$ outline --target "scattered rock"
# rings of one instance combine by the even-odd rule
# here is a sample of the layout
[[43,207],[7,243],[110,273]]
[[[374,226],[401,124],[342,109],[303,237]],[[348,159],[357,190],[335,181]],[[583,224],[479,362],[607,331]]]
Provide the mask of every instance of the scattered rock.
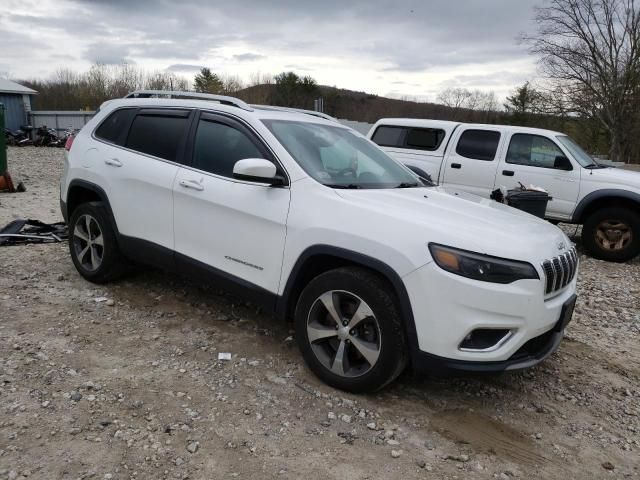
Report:
[[196,453],[199,449],[199,445],[200,446],[199,442],[192,442],[187,445],[187,451],[192,454]]
[[611,462],[607,461],[603,463],[602,462],[602,467],[607,470],[611,471],[615,469],[615,467]]
[[394,458],[399,458],[402,454],[402,450],[391,450],[391,457]]
[[342,414],[341,416],[340,414],[340,420],[346,423],[351,423],[352,419],[352,417],[346,414]]

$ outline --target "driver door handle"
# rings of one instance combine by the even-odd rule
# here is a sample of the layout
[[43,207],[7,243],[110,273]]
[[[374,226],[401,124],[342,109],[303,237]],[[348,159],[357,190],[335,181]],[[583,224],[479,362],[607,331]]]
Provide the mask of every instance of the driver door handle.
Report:
[[124,165],[116,158],[108,158],[104,160],[104,163],[107,165],[117,167],[121,167]]
[[502,173],[503,176],[514,176],[514,171],[508,170],[503,170]]
[[204,190],[204,186],[202,184],[195,180],[181,180],[179,183],[182,187],[199,191],[203,191]]
[[459,163],[451,163],[451,168],[457,169],[461,169],[461,164]]

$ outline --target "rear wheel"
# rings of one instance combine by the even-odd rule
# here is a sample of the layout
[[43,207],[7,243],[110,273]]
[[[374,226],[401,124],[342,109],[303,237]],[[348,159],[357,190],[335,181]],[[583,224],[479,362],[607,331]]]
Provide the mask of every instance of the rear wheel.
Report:
[[79,205],[74,211],[69,222],[69,247],[72,260],[79,273],[86,279],[95,283],[104,283],[115,279],[123,275],[127,270],[128,266],[125,259],[120,252],[113,227],[107,210],[102,202],[90,202]]
[[591,255],[596,258],[609,261],[622,262],[632,259],[640,253],[640,215],[632,210],[621,207],[608,207],[597,211],[590,215],[584,223],[582,234],[584,246]]
[[299,298],[295,313],[296,338],[304,358],[310,369],[324,382],[339,389],[357,393],[375,391],[392,381],[402,372],[407,362],[407,352],[401,318],[395,297],[387,282],[368,270],[357,268],[340,268],[320,275],[309,283]]

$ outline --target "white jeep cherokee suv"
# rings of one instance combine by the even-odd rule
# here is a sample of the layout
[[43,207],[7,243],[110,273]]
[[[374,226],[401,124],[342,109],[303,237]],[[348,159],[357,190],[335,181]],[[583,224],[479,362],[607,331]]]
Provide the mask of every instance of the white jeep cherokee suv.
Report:
[[557,348],[574,307],[578,258],[568,238],[556,226],[517,210],[467,193],[422,184],[417,176],[359,133],[313,113],[252,106],[234,98],[171,92],[143,91],[106,103],[76,137],[68,153],[61,185],[61,209],[69,224],[70,254],[80,275],[98,284],[121,276],[130,260],[218,282],[283,318],[293,318],[298,344],[310,369],[329,385],[359,393],[379,389],[397,377],[409,362],[416,370],[445,371],[502,371],[534,366]]

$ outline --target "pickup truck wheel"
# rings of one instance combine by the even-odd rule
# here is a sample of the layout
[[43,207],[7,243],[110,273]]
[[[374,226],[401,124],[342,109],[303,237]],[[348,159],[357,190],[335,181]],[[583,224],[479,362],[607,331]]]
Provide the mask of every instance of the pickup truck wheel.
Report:
[[85,279],[94,283],[105,283],[121,276],[127,271],[127,264],[118,247],[115,232],[106,209],[102,202],[90,202],[79,205],[74,211],[69,222],[69,247],[72,260],[77,270]]
[[597,211],[588,217],[584,223],[582,234],[584,247],[593,257],[604,260],[618,262],[622,262],[632,259],[640,253],[640,215],[633,211],[622,207],[608,207]]
[[340,268],[320,275],[311,281],[300,295],[295,312],[295,325],[297,342],[308,367],[325,383],[345,391],[360,393],[379,390],[396,378],[407,364],[407,353],[401,318],[395,297],[388,284],[381,278],[368,270],[357,268]]

